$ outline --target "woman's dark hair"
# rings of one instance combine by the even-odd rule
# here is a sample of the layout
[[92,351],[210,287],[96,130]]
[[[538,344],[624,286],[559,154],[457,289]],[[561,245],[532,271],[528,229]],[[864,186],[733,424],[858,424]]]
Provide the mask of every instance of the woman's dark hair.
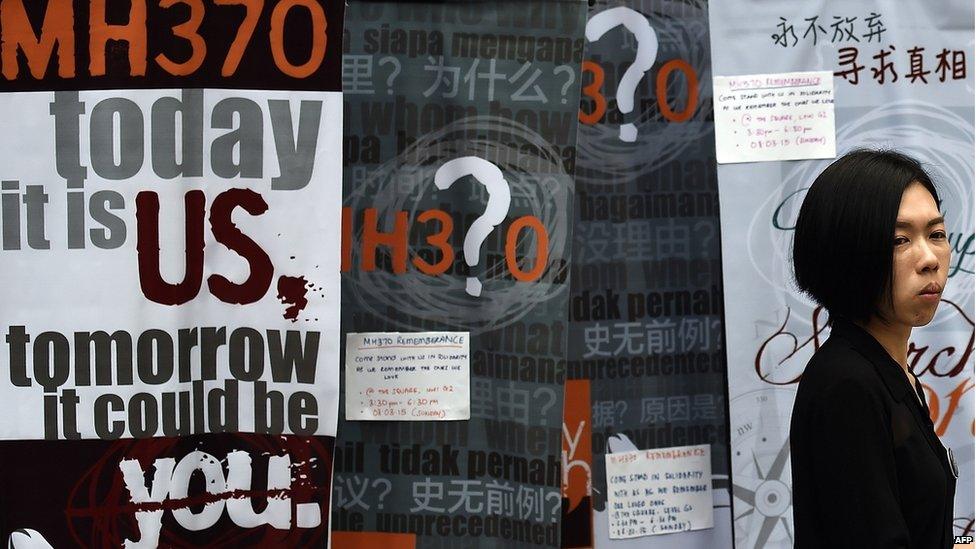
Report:
[[893,243],[897,215],[904,190],[915,181],[922,184],[932,195],[939,207],[939,197],[931,179],[917,160],[893,151],[858,149],[845,154],[826,168],[812,184],[801,206],[795,228],[793,251],[794,276],[799,289],[826,308],[832,318],[844,317],[854,321],[866,321],[874,314],[878,314],[883,299],[890,304]]

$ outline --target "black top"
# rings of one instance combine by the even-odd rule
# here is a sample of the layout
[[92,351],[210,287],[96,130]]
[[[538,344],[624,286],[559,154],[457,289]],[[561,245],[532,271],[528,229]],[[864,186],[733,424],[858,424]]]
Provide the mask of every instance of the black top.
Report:
[[839,319],[834,320],[831,335],[809,362],[799,384],[792,414],[790,433],[792,466],[795,548],[949,548],[953,547],[952,522],[955,480],[947,451],[936,435],[920,386],[913,390],[903,370],[868,332],[852,323]]

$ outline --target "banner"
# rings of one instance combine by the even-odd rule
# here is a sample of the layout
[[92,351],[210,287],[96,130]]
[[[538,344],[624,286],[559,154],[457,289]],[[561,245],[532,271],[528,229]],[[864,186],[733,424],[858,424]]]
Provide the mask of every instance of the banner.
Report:
[[[742,1],[716,3],[710,12],[715,75],[728,76],[829,70],[833,77],[837,154],[859,147],[892,148],[919,159],[933,177],[940,193],[952,251],[949,279],[935,319],[926,327],[913,329],[908,352],[909,366],[923,385],[936,430],[945,445],[953,450],[959,467],[954,513],[954,535],[973,535],[973,338],[974,334],[973,117],[973,5],[964,3],[940,5],[861,0],[844,4],[842,10],[823,3],[794,2],[763,5]],[[728,351],[734,517],[737,547],[791,547],[793,535],[788,431],[796,385],[808,360],[829,335],[826,312],[795,291],[790,261],[793,226],[806,190],[832,159],[719,165],[719,172]]]
[[0,328],[4,335],[0,389],[4,412],[0,425],[0,539],[13,543],[25,536],[56,546],[130,546],[295,543],[326,539],[338,395],[339,272],[340,161],[342,4],[307,0],[235,3],[50,0],[41,3],[12,0],[0,4],[0,112],[4,118],[0,202]]
[[[719,214],[712,115],[708,14],[706,2],[643,1],[591,3],[588,16],[583,74],[571,285],[567,398],[592,406],[587,415],[567,407],[564,426],[564,547],[719,547],[731,545],[725,353],[723,345],[723,297],[719,243]],[[647,538],[611,539],[607,493],[606,454],[700,444],[710,444],[712,501],[706,512],[714,517],[714,527]]]
[[409,534],[417,547],[559,547],[561,424],[566,353],[570,230],[585,3],[580,1],[507,2],[358,2],[349,6],[344,37],[343,82],[345,95],[343,249],[343,333],[396,332],[409,339],[414,332],[467,332],[470,358],[470,421],[353,421],[343,415],[336,455],[332,525],[345,543],[380,543],[381,534]]

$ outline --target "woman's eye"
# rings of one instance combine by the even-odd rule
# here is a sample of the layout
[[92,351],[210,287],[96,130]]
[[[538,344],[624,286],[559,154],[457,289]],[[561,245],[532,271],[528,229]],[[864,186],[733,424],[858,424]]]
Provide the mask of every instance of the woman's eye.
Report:
[[932,238],[939,239],[945,239],[947,234],[943,231],[937,231],[931,234]]
[[906,243],[909,241],[906,237],[900,236],[894,238],[894,245],[898,246]]

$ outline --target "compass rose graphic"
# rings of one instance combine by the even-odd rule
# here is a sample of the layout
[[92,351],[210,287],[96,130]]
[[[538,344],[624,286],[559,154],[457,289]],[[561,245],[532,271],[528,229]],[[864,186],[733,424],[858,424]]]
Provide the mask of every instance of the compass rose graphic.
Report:
[[767,388],[750,392],[733,399],[733,485],[734,525],[737,547],[753,549],[780,547],[789,548],[793,547],[792,497],[788,429],[794,391],[787,389]]

